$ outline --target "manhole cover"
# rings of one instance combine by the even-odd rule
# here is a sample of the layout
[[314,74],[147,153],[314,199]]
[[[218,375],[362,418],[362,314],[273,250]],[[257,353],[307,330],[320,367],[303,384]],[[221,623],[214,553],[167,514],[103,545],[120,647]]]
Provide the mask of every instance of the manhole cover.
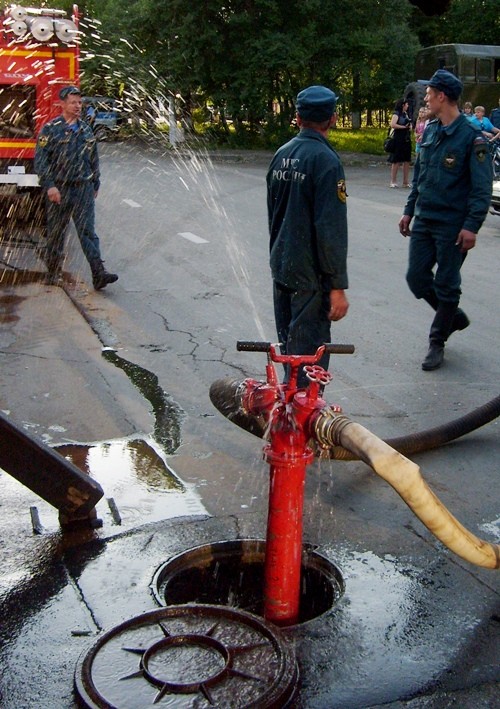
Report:
[[[223,541],[192,548],[173,557],[162,565],[155,574],[152,584],[153,594],[160,605],[175,605],[187,603],[217,604],[245,610],[259,616],[263,614],[264,588],[265,540],[241,539]],[[344,592],[344,582],[340,570],[328,559],[305,544],[302,555],[299,622],[303,623],[320,616],[332,608]]]
[[164,608],[149,612],[125,622],[103,635],[93,647],[79,661],[75,674],[75,689],[84,706],[93,709],[142,709],[153,705],[186,709],[205,709],[282,708],[287,706],[294,694],[298,677],[296,661],[292,650],[277,628],[250,613],[216,605],[183,605]]

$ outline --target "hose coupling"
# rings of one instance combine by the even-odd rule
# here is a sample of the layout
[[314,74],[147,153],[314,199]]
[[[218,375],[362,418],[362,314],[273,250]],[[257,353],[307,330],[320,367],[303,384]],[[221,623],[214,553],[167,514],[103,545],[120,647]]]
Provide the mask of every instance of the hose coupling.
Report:
[[353,422],[346,415],[340,414],[328,406],[320,411],[313,425],[313,434],[320,446],[326,448],[341,445],[340,439],[340,435],[343,429]]

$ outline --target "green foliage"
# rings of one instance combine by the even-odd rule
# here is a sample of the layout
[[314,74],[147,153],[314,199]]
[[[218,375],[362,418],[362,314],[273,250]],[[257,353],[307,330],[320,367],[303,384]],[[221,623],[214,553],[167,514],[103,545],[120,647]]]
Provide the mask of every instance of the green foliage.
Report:
[[[81,29],[87,28],[83,44],[83,85],[88,92],[122,95],[131,112],[147,123],[154,123],[155,113],[174,95],[179,115],[188,131],[199,131],[201,123],[194,113],[212,111],[213,119],[205,129],[218,141],[235,144],[275,144],[290,135],[296,93],[307,85],[320,83],[330,86],[340,95],[339,110],[341,116],[350,116],[353,112],[370,115],[390,108],[413,76],[414,58],[422,41],[433,43],[448,41],[485,41],[484,36],[499,36],[498,13],[492,13],[499,0],[453,0],[450,10],[442,17],[427,18],[409,3],[396,0],[244,0],[200,0],[190,3],[180,0],[87,0],[80,6],[86,12]],[[481,27],[482,39],[475,38]]]
[[415,8],[412,17],[412,24],[423,46],[448,43],[485,44],[495,45],[499,43],[500,31],[500,8],[498,0],[452,0],[448,11],[439,17],[427,18]]

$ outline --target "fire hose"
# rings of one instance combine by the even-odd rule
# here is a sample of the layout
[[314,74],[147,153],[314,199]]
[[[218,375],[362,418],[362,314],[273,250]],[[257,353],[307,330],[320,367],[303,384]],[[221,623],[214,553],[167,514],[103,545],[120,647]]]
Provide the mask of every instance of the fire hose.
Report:
[[[386,439],[385,442],[392,448],[404,455],[411,455],[442,446],[479,428],[500,416],[500,395],[465,415],[449,422],[420,432],[399,437]],[[215,407],[227,418],[240,427],[258,437],[263,438],[266,434],[266,424],[263,418],[259,416],[251,416],[241,408],[241,392],[245,380],[241,381],[226,379],[213,382],[210,392],[210,397]],[[359,455],[341,445],[330,444],[326,452],[330,458],[347,461],[359,460]]]
[[318,441],[322,446],[340,445],[372,468],[374,472],[388,482],[421,521],[443,544],[460,557],[475,565],[493,569],[500,567],[500,546],[481,540],[462,526],[430,489],[421,474],[418,466],[362,426],[351,421],[345,416],[336,414],[326,406],[319,414],[313,426]]

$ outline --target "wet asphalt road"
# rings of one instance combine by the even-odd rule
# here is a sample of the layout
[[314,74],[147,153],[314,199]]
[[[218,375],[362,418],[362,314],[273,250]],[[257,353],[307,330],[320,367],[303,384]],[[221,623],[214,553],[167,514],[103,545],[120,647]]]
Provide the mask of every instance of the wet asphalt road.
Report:
[[[2,706],[10,707],[73,707],[72,678],[77,659],[106,629],[156,606],[149,587],[156,568],[172,555],[208,541],[265,536],[267,469],[261,458],[261,442],[222,418],[207,398],[210,384],[218,378],[264,377],[264,355],[235,352],[238,339],[274,340],[267,256],[264,184],[266,158],[239,161],[178,158],[125,145],[105,145],[102,151],[103,186],[96,217],[107,267],[120,273],[119,283],[98,294],[89,289],[89,273],[78,249],[70,239],[65,289],[46,287],[35,277],[42,267],[32,253],[19,252],[15,264],[34,273],[25,284],[1,285],[0,408],[45,442],[105,450],[93,472],[121,512],[122,524],[117,526],[104,501],[97,506],[104,528],[84,535],[60,535],[54,511],[4,473],[0,474],[2,535],[0,600],[4,620],[0,637]],[[347,589],[333,612],[288,632],[300,665],[300,687],[294,706],[317,709],[378,706],[495,707],[498,672],[498,573],[475,568],[456,557],[433,538],[392,490],[363,464],[319,461],[309,468],[306,484],[304,537],[341,569]],[[420,370],[431,313],[408,293],[404,280],[407,243],[396,232],[404,197],[403,190],[389,190],[386,165],[346,164],[350,231],[350,313],[334,330],[336,341],[355,343],[356,355],[333,358],[334,379],[324,397],[382,438],[407,434],[457,418],[498,395],[498,258],[500,218],[489,215],[477,247],[464,264],[464,307],[472,319],[472,327],[450,339],[445,368],[429,374]],[[499,441],[497,420],[453,444],[414,457],[433,490],[468,529],[488,541],[500,541],[497,486]],[[147,441],[183,488],[181,499],[145,473],[144,447],[131,451],[130,440]],[[34,536],[30,525],[29,506],[38,508],[45,533]],[[102,358],[102,348],[112,348],[133,370]],[[137,372],[153,374],[156,388],[137,386]],[[158,418],[162,428],[180,430],[180,437],[159,435]]]

